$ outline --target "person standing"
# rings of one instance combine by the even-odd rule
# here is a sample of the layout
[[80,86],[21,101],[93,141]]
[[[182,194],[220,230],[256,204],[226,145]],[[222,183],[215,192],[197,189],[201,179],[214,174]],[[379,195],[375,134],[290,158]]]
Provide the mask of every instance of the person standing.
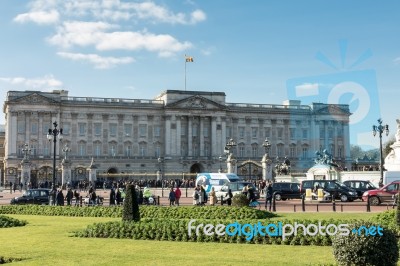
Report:
[[197,186],[194,190],[193,194],[192,198],[193,196],[193,205],[199,205],[199,192]]
[[70,206],[71,204],[72,199],[73,197],[73,193],[71,189],[72,188],[68,188],[66,195],[67,205]]
[[175,202],[177,206],[179,206],[179,202],[181,195],[181,191],[179,187],[179,185],[177,185],[175,192]]
[[63,189],[58,189],[56,196],[57,205],[60,206],[64,206],[64,196],[62,190]]
[[170,206],[174,206],[176,198],[175,196],[175,192],[172,186],[169,193],[169,196]]
[[12,194],[13,186],[13,184],[10,180],[10,185],[9,183],[10,187],[10,194]]
[[118,187],[117,186],[116,195],[116,205],[120,205],[122,200],[121,193]]
[[226,194],[226,199],[228,206],[231,206],[232,205],[232,201],[233,195],[231,189],[228,189],[228,192]]
[[76,191],[78,190],[74,190],[75,205],[76,206],[80,206],[80,201],[79,203],[80,199],[80,194]]
[[271,211],[272,203],[273,193],[273,189],[271,183],[269,183],[266,190],[266,200],[265,207],[266,211],[268,207],[268,201],[269,203],[269,211]]
[[209,192],[210,201],[210,205],[214,206],[217,200],[217,199],[214,187],[212,187],[212,189],[210,193]]
[[112,206],[116,205],[115,204],[115,192],[114,188],[111,188],[110,193],[110,201],[109,205]]

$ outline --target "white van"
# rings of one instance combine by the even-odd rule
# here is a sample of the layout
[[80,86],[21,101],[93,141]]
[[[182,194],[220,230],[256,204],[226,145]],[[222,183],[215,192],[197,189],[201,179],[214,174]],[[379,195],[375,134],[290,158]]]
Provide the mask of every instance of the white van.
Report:
[[221,187],[227,183],[231,182],[244,181],[234,173],[199,173],[201,174],[197,174],[196,185],[196,186],[199,185],[203,186],[207,194],[212,191],[211,190],[213,186],[215,191],[219,191]]

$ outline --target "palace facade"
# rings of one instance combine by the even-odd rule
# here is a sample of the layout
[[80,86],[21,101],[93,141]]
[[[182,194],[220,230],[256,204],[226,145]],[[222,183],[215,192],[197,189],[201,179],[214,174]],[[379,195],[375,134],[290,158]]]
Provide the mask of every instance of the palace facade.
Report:
[[313,165],[315,151],[325,149],[330,152],[337,163],[343,167],[350,167],[349,120],[350,113],[348,105],[337,105],[318,103],[303,105],[298,101],[288,100],[281,105],[271,104],[228,103],[224,92],[166,90],[152,100],[69,96],[66,90],[55,90],[51,92],[33,91],[9,91],[3,108],[6,118],[4,168],[3,182],[19,182],[21,173],[21,161],[24,157],[25,144],[29,145],[30,152],[29,156],[32,183],[51,181],[53,160],[53,142],[49,142],[46,135],[56,121],[63,130],[63,142],[57,142],[56,153],[58,178],[60,182],[60,161],[64,156],[62,149],[67,145],[71,151],[67,154],[71,164],[72,181],[88,179],[88,169],[93,157],[98,177],[120,177],[155,178],[159,170],[167,178],[180,178],[188,173],[207,172],[216,172],[226,168],[225,145],[232,138],[236,144],[231,151],[237,160],[238,174],[245,176],[260,176],[261,170],[256,166],[245,168],[243,163],[249,161],[259,162],[265,153],[263,142],[267,137],[271,145],[269,154],[275,164],[286,156],[290,161],[292,172],[304,172]]

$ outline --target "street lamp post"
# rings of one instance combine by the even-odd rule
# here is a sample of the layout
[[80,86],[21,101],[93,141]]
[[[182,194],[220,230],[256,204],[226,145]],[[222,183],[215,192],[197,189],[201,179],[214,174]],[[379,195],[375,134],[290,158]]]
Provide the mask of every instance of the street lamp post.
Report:
[[162,198],[164,195],[164,188],[163,175],[161,167],[162,161],[163,163],[163,158],[159,157],[158,160],[158,164],[159,168],[158,173],[159,173],[162,186]]
[[219,173],[222,173],[222,159],[223,159],[221,155],[219,157],[219,162],[220,166],[219,169]]
[[383,186],[383,157],[382,138],[382,134],[385,130],[386,134],[387,137],[389,133],[389,127],[386,123],[386,125],[382,125],[382,119],[378,119],[378,125],[379,126],[373,125],[373,135],[376,136],[376,133],[379,133],[380,143],[380,178],[379,185],[380,187]]
[[55,194],[56,188],[56,151],[57,135],[60,141],[61,141],[63,137],[62,134],[63,131],[62,128],[58,129],[57,128],[58,125],[56,121],[52,123],[54,127],[53,129],[49,129],[48,132],[47,137],[49,141],[53,141],[53,172],[52,187],[52,191],[53,205],[57,205],[55,203],[56,192]]

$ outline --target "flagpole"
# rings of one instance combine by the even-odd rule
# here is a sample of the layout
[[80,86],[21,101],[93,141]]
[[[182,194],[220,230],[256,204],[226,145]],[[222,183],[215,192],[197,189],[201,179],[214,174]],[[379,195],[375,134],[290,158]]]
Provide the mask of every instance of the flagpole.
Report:
[[184,83],[185,87],[185,92],[186,90],[186,64],[187,62],[186,57],[186,53],[185,55],[185,68],[184,79],[185,85]]

